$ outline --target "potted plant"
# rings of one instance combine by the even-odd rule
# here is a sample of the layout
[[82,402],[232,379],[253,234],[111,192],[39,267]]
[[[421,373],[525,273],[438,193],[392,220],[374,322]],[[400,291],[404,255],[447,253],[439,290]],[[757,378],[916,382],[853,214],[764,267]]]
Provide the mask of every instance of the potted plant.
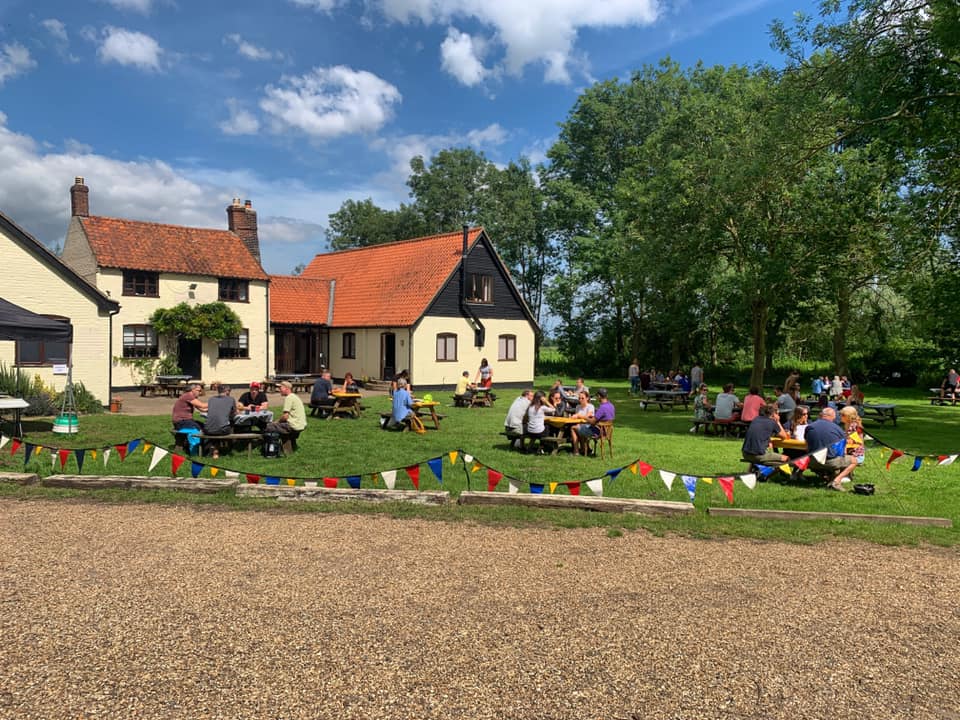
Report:
[[110,402],[110,412],[117,413],[121,411],[122,405],[122,398],[118,397],[113,397]]

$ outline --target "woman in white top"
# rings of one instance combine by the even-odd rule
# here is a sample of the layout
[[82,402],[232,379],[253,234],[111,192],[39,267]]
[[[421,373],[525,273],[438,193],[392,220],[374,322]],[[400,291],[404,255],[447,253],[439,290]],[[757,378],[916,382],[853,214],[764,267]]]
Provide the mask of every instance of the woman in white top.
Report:
[[578,405],[572,417],[584,419],[585,423],[571,427],[571,433],[574,455],[579,455],[581,450],[581,443],[583,453],[586,454],[586,442],[585,438],[589,437],[592,426],[587,421],[593,418],[595,413],[595,408],[589,401],[589,394],[585,389],[578,394]]
[[831,383],[831,390],[830,388],[831,399],[835,401],[841,399],[843,395],[843,389],[842,382],[839,375],[835,375]]
[[533,444],[536,440],[538,454],[544,454],[542,439],[545,433],[545,417],[547,413],[547,406],[545,402],[545,394],[541,391],[537,391],[534,395],[533,399],[526,412],[526,420],[524,436],[529,439],[528,452],[534,452]]

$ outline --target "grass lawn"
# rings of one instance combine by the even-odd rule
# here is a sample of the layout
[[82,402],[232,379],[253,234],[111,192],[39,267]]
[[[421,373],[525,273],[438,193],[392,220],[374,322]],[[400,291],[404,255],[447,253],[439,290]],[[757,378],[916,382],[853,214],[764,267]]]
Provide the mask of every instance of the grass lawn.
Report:
[[[439,432],[431,429],[424,435],[385,432],[378,429],[378,413],[389,409],[387,397],[368,398],[360,420],[308,418],[308,429],[301,435],[298,452],[287,458],[267,459],[238,450],[209,463],[224,469],[287,478],[341,477],[359,475],[364,487],[384,487],[373,475],[381,471],[397,470],[397,489],[413,488],[403,467],[420,465],[420,490],[445,489],[455,495],[465,489],[487,490],[487,467],[517,480],[522,492],[528,492],[527,483],[549,484],[583,480],[582,494],[591,494],[584,481],[603,477],[603,495],[683,501],[689,500],[680,475],[698,476],[695,505],[700,511],[690,518],[664,520],[633,516],[498,508],[387,508],[387,512],[431,517],[515,523],[536,522],[561,526],[606,525],[614,535],[621,528],[645,527],[653,531],[710,536],[726,535],[811,541],[828,536],[849,536],[887,543],[927,542],[954,545],[960,538],[959,530],[839,521],[794,523],[716,518],[704,512],[709,507],[728,505],[715,477],[744,474],[739,440],[689,434],[691,410],[642,410],[637,400],[628,396],[626,381],[591,381],[594,388],[606,385],[617,408],[613,460],[588,457],[523,455],[510,450],[501,432],[505,413],[516,392],[501,390],[495,408],[441,408],[445,416]],[[898,427],[865,421],[867,432],[908,454],[887,468],[880,448],[868,443],[866,463],[856,471],[856,481],[876,484],[875,496],[828,492],[819,483],[789,484],[780,472],[751,491],[738,478],[734,484],[734,507],[948,517],[960,526],[960,464],[937,466],[934,459],[913,472],[914,455],[947,455],[960,452],[960,407],[930,407],[921,391],[868,388],[868,401],[897,403]],[[52,434],[50,420],[25,420],[26,441],[48,448],[103,448],[138,438],[172,449],[169,415],[144,417],[105,414],[81,417],[79,434],[68,436]],[[171,475],[169,456],[148,473],[152,453],[138,448],[122,462],[114,449],[105,471],[101,455],[86,458],[82,474]],[[69,491],[3,486],[0,495],[26,497],[72,495]],[[33,456],[26,469],[44,475],[61,470],[48,451]],[[0,471],[24,471],[24,449],[11,456],[9,443],[0,453]],[[264,507],[259,503],[216,497],[189,501]],[[442,487],[426,463],[433,458],[443,459]],[[628,467],[637,459],[655,468],[645,478]],[[468,452],[484,467],[468,472],[460,458]],[[103,491],[93,495],[113,500],[145,495]],[[158,493],[152,500],[183,502],[186,498],[175,493]],[[669,492],[660,475],[659,469],[678,474]],[[64,472],[77,472],[76,457],[71,453]],[[436,393],[445,406],[450,402],[449,393]],[[177,474],[189,478],[189,460]],[[448,454],[456,449],[461,454],[453,465]],[[548,387],[553,378],[540,378],[539,386]],[[351,506],[350,511],[383,512]],[[613,479],[607,472],[623,468]],[[507,491],[506,478],[497,491]],[[562,484],[555,492],[568,493]]]

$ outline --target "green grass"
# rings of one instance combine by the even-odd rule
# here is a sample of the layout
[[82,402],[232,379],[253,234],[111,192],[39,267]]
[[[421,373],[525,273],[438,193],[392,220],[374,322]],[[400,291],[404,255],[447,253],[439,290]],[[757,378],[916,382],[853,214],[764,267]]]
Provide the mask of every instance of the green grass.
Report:
[[[513,392],[502,391],[495,409],[443,407],[442,429],[425,434],[381,432],[377,424],[378,413],[388,409],[388,398],[368,398],[362,420],[323,420],[311,417],[297,453],[288,458],[268,459],[238,451],[221,458],[216,465],[243,473],[300,478],[361,476],[363,486],[384,487],[371,478],[378,471],[397,469],[397,488],[410,489],[413,485],[402,468],[420,465],[420,489],[487,490],[487,466],[520,481],[521,492],[527,492],[527,482],[549,484],[603,477],[608,470],[624,468],[615,479],[604,479],[605,496],[688,501],[680,474],[699,476],[695,506],[699,511],[689,518],[666,519],[569,511],[535,511],[524,508],[422,508],[403,505],[385,507],[311,505],[307,511],[370,512],[441,520],[564,527],[600,527],[708,537],[731,536],[813,542],[826,537],[851,537],[892,544],[925,542],[952,545],[960,539],[957,530],[854,522],[774,522],[710,517],[705,509],[728,504],[717,482],[706,483],[701,478],[744,473],[737,440],[689,434],[691,411],[641,410],[636,399],[628,397],[626,381],[593,381],[591,386],[607,385],[617,406],[614,460],[571,456],[529,456],[510,451],[500,431]],[[948,517],[960,525],[960,463],[948,467],[926,466],[912,473],[913,457],[901,458],[887,470],[879,448],[868,445],[866,464],[857,470],[856,481],[876,484],[875,496],[829,493],[818,484],[789,484],[778,474],[752,491],[735,480],[735,507]],[[869,388],[868,400],[898,404],[898,427],[867,422],[867,430],[885,442],[908,453],[937,455],[960,452],[960,407],[932,407],[920,391]],[[79,434],[71,436],[53,435],[49,420],[25,420],[28,442],[56,448],[99,448],[139,438],[171,448],[169,416],[137,417],[109,415],[82,416]],[[189,498],[174,492],[97,491],[89,493],[3,485],[0,494],[10,497],[93,497],[108,501],[185,502],[260,509],[276,507],[272,502],[239,500],[228,494]],[[122,464],[114,450],[105,471],[101,457],[86,457],[82,474],[170,475],[170,458],[161,461],[152,474],[147,471],[151,455],[138,448]],[[24,471],[23,449],[11,457],[9,445],[0,452],[0,471]],[[53,468],[47,451],[29,461],[27,469],[45,475],[60,471],[59,460]],[[484,467],[469,473],[460,459],[452,465],[447,454],[452,450],[473,455]],[[638,458],[656,469],[646,477],[631,472],[628,466]],[[425,462],[439,456],[443,461],[442,487]],[[659,476],[660,468],[678,474],[669,492]],[[76,457],[69,456],[65,472],[77,473]],[[444,404],[450,402],[446,393],[433,393]],[[178,474],[189,477],[189,460]],[[553,378],[541,378],[537,385],[547,387]],[[506,492],[506,479],[497,490]],[[562,484],[557,493],[569,492]]]

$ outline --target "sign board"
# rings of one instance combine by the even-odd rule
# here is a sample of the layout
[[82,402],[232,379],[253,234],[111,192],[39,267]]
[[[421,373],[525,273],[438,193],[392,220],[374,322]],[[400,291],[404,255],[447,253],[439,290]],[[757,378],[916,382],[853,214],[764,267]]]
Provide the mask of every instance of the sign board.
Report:
[[53,364],[52,371],[54,375],[68,375],[68,365],[64,363],[65,364]]

